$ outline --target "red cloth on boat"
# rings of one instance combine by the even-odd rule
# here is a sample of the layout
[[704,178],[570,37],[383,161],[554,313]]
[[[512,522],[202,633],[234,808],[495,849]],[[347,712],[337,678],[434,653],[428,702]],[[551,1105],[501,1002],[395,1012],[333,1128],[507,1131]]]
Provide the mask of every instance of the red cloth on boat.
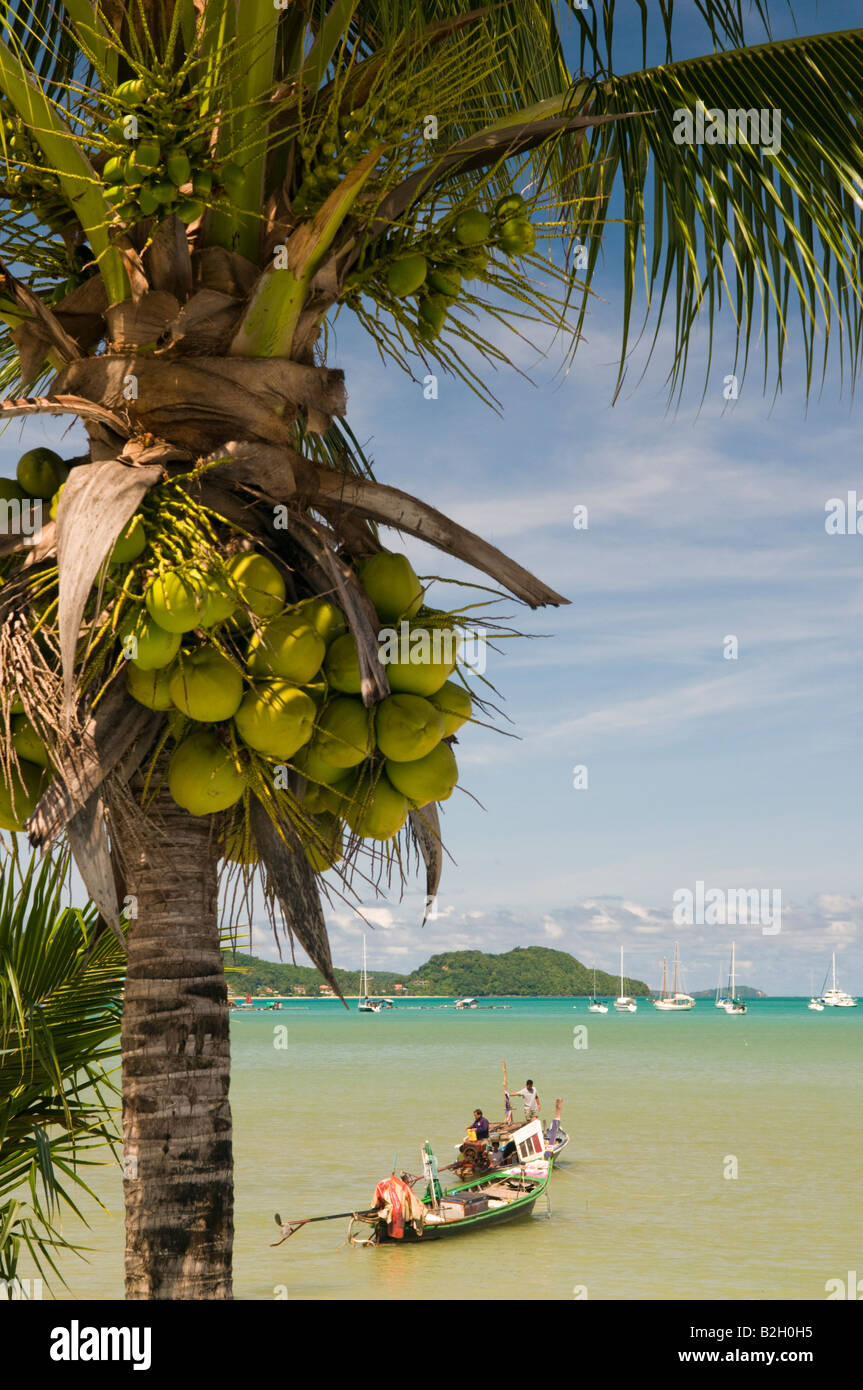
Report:
[[410,1186],[400,1178],[393,1175],[378,1184],[375,1190],[374,1207],[381,1210],[381,1218],[386,1222],[389,1236],[395,1239],[404,1238],[405,1224],[412,1224],[419,1234],[421,1230],[425,1214],[425,1208]]

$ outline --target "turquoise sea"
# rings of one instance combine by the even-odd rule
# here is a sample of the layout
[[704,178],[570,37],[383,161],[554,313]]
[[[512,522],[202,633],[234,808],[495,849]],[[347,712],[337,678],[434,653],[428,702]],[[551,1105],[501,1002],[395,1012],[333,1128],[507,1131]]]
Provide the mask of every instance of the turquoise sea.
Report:
[[[511,1009],[441,1010],[408,1001],[378,1016],[347,1012],[336,1000],[287,1000],[282,1011],[254,1010],[232,1018],[236,1198],[235,1289],[241,1299],[573,1299],[750,1299],[824,1298],[826,1281],[863,1267],[863,1206],[859,1198],[863,1147],[863,1008],[812,1013],[803,999],[753,1000],[746,1015],[732,1018],[702,1000],[690,1014],[663,1015],[642,1001],[636,1015],[589,1015],[585,999],[486,1000]],[[345,1245],[347,1220],[306,1227],[277,1249],[273,1212],[294,1218],[364,1207],[393,1166],[419,1172],[419,1144],[430,1139],[442,1163],[449,1162],[476,1105],[492,1116],[502,1115],[502,1058],[513,1090],[534,1078],[549,1119],[556,1095],[564,1099],[563,1120],[572,1137],[550,1183],[551,1215],[454,1241],[365,1249]],[[88,1265],[67,1258],[62,1265],[73,1298],[122,1297],[123,1220],[119,1173],[105,1169],[96,1184],[112,1215],[93,1210]]]

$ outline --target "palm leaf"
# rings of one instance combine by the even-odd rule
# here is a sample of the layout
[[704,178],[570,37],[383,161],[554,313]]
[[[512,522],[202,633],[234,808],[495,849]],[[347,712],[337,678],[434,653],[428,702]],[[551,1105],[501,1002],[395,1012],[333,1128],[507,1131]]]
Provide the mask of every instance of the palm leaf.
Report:
[[[590,109],[607,114],[643,111],[637,122],[621,121],[592,130],[585,142],[585,159],[599,203],[597,221],[602,221],[618,186],[624,202],[622,380],[630,344],[638,283],[642,276],[653,321],[652,347],[667,316],[673,316],[674,345],[668,380],[672,389],[682,388],[691,329],[703,311],[711,342],[715,318],[724,301],[735,315],[743,370],[755,335],[760,338],[766,376],[769,364],[779,387],[791,315],[799,313],[809,390],[816,372],[816,337],[825,335],[824,373],[827,342],[838,338],[842,364],[854,379],[859,358],[861,321],[860,261],[863,152],[860,129],[863,82],[863,29],[762,45],[615,77],[598,87]],[[699,103],[708,110],[781,112],[780,148],[750,143],[688,145],[674,142],[675,129],[684,134],[681,111],[696,112]],[[592,217],[578,222],[575,233],[592,247],[586,284],[596,268],[597,228]],[[587,307],[583,304],[577,327],[582,328]]]
[[64,1207],[80,1215],[75,1191],[93,1195],[86,1179],[86,1168],[96,1161],[92,1156],[114,1139],[111,1117],[112,1087],[104,1071],[105,1063],[118,1052],[122,951],[109,931],[95,939],[96,912],[68,908],[63,901],[68,859],[20,860],[14,848],[0,867],[0,1277],[13,1278],[20,1248],[27,1247],[43,1274],[47,1265],[56,1270],[53,1254],[72,1245],[61,1233],[59,1219]]

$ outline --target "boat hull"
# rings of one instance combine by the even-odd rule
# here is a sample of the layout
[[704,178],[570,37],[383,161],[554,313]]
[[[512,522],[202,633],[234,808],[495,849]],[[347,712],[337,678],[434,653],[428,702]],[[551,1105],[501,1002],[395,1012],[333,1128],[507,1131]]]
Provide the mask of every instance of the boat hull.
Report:
[[404,1236],[399,1239],[391,1238],[384,1223],[377,1223],[377,1244],[417,1244],[498,1227],[531,1216],[536,1202],[541,1194],[537,1192],[508,1207],[496,1209],[451,1222],[425,1226],[421,1237],[411,1228],[406,1228]]
[[[500,1226],[530,1217],[537,1201],[547,1190],[553,1167],[553,1161],[549,1159],[545,1176],[537,1179],[533,1189],[504,1206],[494,1208],[455,1220],[425,1225],[420,1236],[410,1227],[406,1227],[403,1237],[390,1237],[385,1222],[375,1222],[376,1244],[418,1244]],[[506,1169],[466,1184],[460,1184],[444,1193],[444,1197],[470,1192],[480,1192],[517,1175],[520,1169]]]

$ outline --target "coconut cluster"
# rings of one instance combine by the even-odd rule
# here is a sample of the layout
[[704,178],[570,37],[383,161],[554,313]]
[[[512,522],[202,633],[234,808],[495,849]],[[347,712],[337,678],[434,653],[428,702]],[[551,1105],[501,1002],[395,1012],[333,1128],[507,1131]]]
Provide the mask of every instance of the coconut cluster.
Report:
[[[172,85],[162,85],[154,74],[122,82],[111,96],[115,115],[107,130],[112,149],[102,171],[107,196],[124,222],[133,223],[141,219],[176,214],[186,225],[198,219],[214,196],[234,201],[239,197],[243,178],[242,168],[232,162],[215,162],[209,154],[209,132],[190,128],[195,105]],[[165,141],[165,131],[182,131],[182,137]]]
[[[342,611],[324,596],[289,602],[282,567],[260,551],[202,547],[193,558],[173,560],[177,546],[165,548],[165,520],[154,519],[149,504],[126,525],[108,557],[101,604],[110,611],[111,669],[121,676],[134,700],[169,717],[168,787],[177,804],[196,816],[223,813],[223,852],[231,860],[254,861],[246,811],[249,794],[281,807],[298,831],[312,865],[319,871],[341,859],[347,831],[358,838],[385,842],[400,832],[411,810],[449,798],[459,779],[452,738],[473,712],[470,693],[456,678],[457,640],[451,616],[426,606],[424,588],[405,555],[383,551],[356,562],[358,578],[378,616],[380,652],[392,693],[371,708],[363,704],[359,652]],[[0,828],[20,831],[44,792],[52,771],[49,752],[17,701],[12,707],[11,740],[19,768],[0,782]],[[55,452],[40,447],[21,456],[15,481],[0,482],[0,497],[50,503],[55,516],[69,467]],[[51,598],[34,601],[38,620],[44,621]]]
[[[402,650],[385,663],[392,694],[371,709],[363,705],[358,650],[341,611],[324,597],[288,603],[281,570],[260,551],[241,552],[210,573],[190,568],[169,570],[151,579],[143,609],[123,634],[129,656],[127,685],[134,698],[152,709],[169,712],[177,741],[168,765],[168,786],[176,803],[196,816],[232,810],[254,783],[249,761],[275,785],[275,770],[286,767],[299,776],[300,828],[309,860],[320,871],[341,859],[346,828],[358,836],[384,842],[399,833],[411,810],[451,796],[459,772],[450,739],[472,713],[469,692],[453,679],[457,656],[455,634],[432,609],[418,615],[425,596],[420,582],[405,556],[383,551],[359,564],[359,577],[385,629],[401,628]],[[255,857],[238,816],[229,826],[224,843],[225,856],[247,862]]]
[[432,86],[421,86],[414,89],[385,80],[383,73],[362,104],[344,112],[333,105],[323,119],[317,117],[299,136],[300,178],[291,200],[292,212],[299,217],[307,217],[315,213],[344,176],[354,168],[372,149],[400,137],[404,131],[406,111],[422,112],[428,109],[434,94]]
[[0,143],[6,167],[0,182],[1,194],[9,199],[10,210],[16,213],[31,212],[38,223],[49,226],[52,230],[61,231],[70,223],[70,211],[56,172],[45,167],[44,157],[24,122],[8,101],[4,99],[0,102]]
[[385,248],[371,264],[354,273],[348,280],[348,289],[360,290],[373,282],[395,299],[404,300],[414,295],[417,300],[417,319],[421,336],[430,339],[437,337],[443,328],[447,313],[459,295],[463,279],[482,277],[488,263],[490,249],[497,249],[509,256],[529,254],[535,247],[535,231],[529,219],[527,206],[519,195],[512,194],[498,201],[491,215],[477,208],[467,208],[438,224],[430,233],[407,249],[402,245],[394,256]]

